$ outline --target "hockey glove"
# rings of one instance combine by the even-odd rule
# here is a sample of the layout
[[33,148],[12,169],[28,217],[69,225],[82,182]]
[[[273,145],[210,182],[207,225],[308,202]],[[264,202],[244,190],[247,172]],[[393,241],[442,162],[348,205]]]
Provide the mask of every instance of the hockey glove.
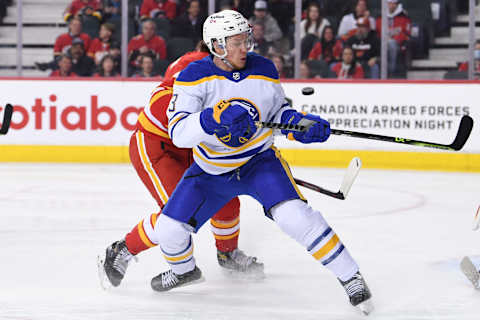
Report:
[[286,135],[288,139],[292,140],[296,140],[303,143],[324,142],[329,138],[330,134],[330,126],[329,122],[323,119],[319,116],[303,113],[297,112],[293,110],[286,110],[282,115],[281,119],[281,123],[286,124],[296,124],[307,127],[307,130],[303,132],[287,130],[282,130],[281,132]]
[[246,109],[238,105],[232,105],[228,102],[222,100],[212,108],[209,108],[202,111],[200,115],[200,122],[203,129],[207,134],[215,134],[220,138],[232,135],[232,137],[250,139],[256,131],[256,125]]

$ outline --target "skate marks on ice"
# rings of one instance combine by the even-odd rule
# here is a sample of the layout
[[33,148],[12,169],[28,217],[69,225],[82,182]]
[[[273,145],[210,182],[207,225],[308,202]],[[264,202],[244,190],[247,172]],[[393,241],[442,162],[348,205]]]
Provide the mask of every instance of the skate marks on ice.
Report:
[[[140,257],[140,262],[132,265],[120,287],[105,292],[99,287],[95,257],[112,241],[126,233],[145,215],[156,208],[130,166],[66,165],[32,165],[0,164],[0,186],[5,190],[15,191],[15,200],[1,200],[3,222],[0,226],[0,241],[5,258],[2,264],[0,302],[0,319],[134,320],[193,319],[197,320],[306,319],[366,319],[350,305],[344,291],[332,274],[313,261],[298,244],[283,235],[273,223],[265,218],[262,209],[252,200],[242,201],[240,246],[258,256],[265,264],[266,278],[260,282],[233,280],[223,275],[215,257],[214,241],[208,228],[202,228],[195,240],[195,255],[206,279],[204,283],[163,293],[153,292],[150,287],[151,278],[167,268],[159,251],[154,248]],[[462,256],[478,252],[478,233],[468,232],[472,218],[471,201],[478,207],[478,174],[378,171],[365,169],[361,171],[347,201],[343,202],[316,194],[305,194],[313,208],[318,208],[334,226],[359,263],[372,291],[375,310],[367,319],[395,320],[477,320],[479,296],[459,269]],[[295,173],[302,172],[304,178],[332,188],[337,187],[344,170],[294,168]],[[391,189],[419,193],[428,201],[416,209],[358,220],[355,216],[390,211],[415,205],[419,199],[412,195],[392,192]],[[379,197],[374,194],[383,190]]]

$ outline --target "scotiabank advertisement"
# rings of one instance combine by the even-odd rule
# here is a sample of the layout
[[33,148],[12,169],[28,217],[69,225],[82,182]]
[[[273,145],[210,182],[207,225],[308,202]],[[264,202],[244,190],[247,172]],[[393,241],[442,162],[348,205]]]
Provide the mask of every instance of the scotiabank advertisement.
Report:
[[115,146],[128,145],[130,135],[135,126],[138,115],[148,101],[150,93],[158,83],[154,82],[132,81],[64,81],[25,80],[11,81],[0,80],[1,96],[0,106],[10,102],[14,107],[10,131],[6,137],[0,141],[0,144],[51,145],[100,145]]
[[[474,121],[480,119],[480,83],[451,83],[339,82],[299,82],[289,81],[282,84],[287,95],[298,110],[319,115],[331,122],[332,128],[371,133],[449,144],[455,137],[461,117],[466,114],[472,116]],[[69,145],[104,146],[126,146],[136,122],[137,116],[148,101],[150,93],[159,82],[149,81],[99,81],[87,79],[62,81],[58,80],[12,80],[2,79],[0,83],[0,106],[10,103],[15,107],[10,132],[0,140],[1,145]],[[424,148],[348,137],[332,136],[326,143],[305,145],[278,138],[276,144],[281,148],[360,150],[429,151]],[[480,153],[480,126],[475,124],[470,138],[462,151],[468,153]],[[313,95],[302,95],[303,87],[313,87]]]

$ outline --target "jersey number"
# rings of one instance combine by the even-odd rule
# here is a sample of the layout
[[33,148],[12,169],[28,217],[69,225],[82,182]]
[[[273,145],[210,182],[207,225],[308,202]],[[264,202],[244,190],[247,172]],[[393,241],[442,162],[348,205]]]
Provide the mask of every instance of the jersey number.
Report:
[[170,101],[170,105],[168,111],[170,112],[174,112],[176,107],[175,104],[178,97],[178,94],[173,94],[171,99]]

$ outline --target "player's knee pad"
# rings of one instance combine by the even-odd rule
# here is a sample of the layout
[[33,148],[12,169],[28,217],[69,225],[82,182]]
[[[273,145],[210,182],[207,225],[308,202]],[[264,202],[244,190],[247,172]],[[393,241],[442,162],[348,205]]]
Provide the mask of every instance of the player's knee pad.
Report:
[[314,210],[306,203],[298,199],[295,200],[285,201],[271,209],[272,217],[282,230],[305,247],[310,246],[313,241],[323,232],[329,227],[320,212]]
[[175,253],[176,252],[180,252],[186,249],[191,241],[191,232],[185,224],[179,221],[173,219],[161,213],[157,220],[155,227],[155,232],[157,236],[157,240],[162,250],[163,251]]

